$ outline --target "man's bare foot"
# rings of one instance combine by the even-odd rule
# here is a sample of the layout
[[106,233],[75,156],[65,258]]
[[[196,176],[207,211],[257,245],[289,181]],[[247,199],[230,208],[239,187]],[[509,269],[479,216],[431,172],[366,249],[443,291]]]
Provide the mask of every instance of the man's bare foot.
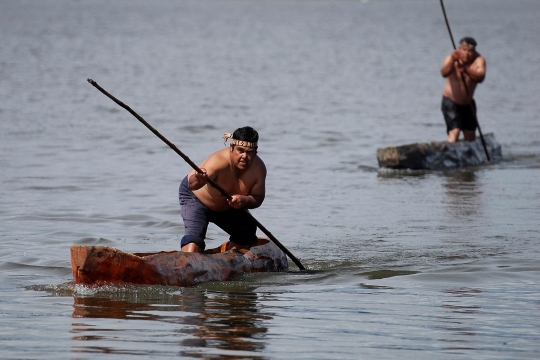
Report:
[[227,246],[227,250],[240,250],[238,251],[245,250],[249,250],[251,247],[251,245],[243,245],[237,244],[231,241],[230,240]]

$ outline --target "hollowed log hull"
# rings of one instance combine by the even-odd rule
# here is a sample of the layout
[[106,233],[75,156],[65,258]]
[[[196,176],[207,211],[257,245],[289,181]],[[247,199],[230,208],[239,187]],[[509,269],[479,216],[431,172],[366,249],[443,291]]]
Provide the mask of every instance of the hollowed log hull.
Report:
[[107,246],[93,246],[75,245],[71,247],[71,260],[73,277],[76,283],[88,285],[111,283],[115,284],[126,283],[173,286],[191,286],[202,282],[230,280],[242,273],[251,272],[275,272],[288,270],[288,264],[286,256],[273,242],[265,239],[259,239],[258,243],[252,246],[247,250],[229,250],[225,251],[227,243],[218,248],[200,253],[187,253],[179,251],[168,251],[153,253],[129,253]]
[[[438,170],[448,168],[452,168],[481,165],[488,162],[481,138],[477,138],[473,141],[460,141],[453,143],[443,142],[417,143],[395,147],[389,146],[385,148],[377,149],[377,156],[379,167],[383,168],[398,169],[416,169]],[[501,146],[495,139],[494,134],[490,133],[484,136],[486,146],[491,162],[497,162],[502,160],[502,153]]]

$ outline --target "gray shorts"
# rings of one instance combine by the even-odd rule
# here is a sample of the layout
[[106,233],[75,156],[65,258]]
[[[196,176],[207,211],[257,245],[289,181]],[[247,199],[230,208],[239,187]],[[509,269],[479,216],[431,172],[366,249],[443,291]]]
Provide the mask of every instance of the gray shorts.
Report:
[[231,209],[219,212],[213,211],[203,204],[188,187],[187,177],[185,177],[180,184],[179,193],[179,199],[184,226],[185,233],[181,241],[181,247],[190,243],[196,243],[203,251],[205,248],[205,242],[206,234],[209,222],[213,223],[230,235],[229,240],[240,245],[254,245],[258,240],[256,234],[257,226],[249,214],[244,210]]

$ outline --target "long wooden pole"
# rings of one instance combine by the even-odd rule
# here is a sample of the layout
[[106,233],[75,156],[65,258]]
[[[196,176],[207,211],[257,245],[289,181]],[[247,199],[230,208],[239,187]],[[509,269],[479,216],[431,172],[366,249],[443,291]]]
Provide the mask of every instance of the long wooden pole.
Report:
[[[486,145],[476,113],[476,110],[472,102],[472,97],[469,90],[463,73],[461,73],[461,79],[465,87],[465,88],[471,109],[471,111],[475,119],[478,129],[482,144],[485,151],[486,157],[488,162],[491,162],[489,154]],[[456,46],[454,40],[450,27],[446,13],[444,5],[443,0],[440,0],[442,10],[450,37],[452,44],[454,50],[456,50]]]
[[[165,143],[188,163],[193,169],[199,173],[202,173],[202,170],[173,144],[154,128],[145,120],[129,107],[109,93],[100,86],[92,79],[88,79],[87,81],[96,88],[120,106],[129,112]],[[305,268],[297,258],[284,246],[258,221],[253,216],[249,211],[245,210],[246,214],[254,221],[258,228],[270,238],[283,252],[287,254],[300,270],[305,270]],[[220,193],[228,199],[232,198],[225,190],[212,180],[208,178],[207,181],[210,185],[217,189]]]

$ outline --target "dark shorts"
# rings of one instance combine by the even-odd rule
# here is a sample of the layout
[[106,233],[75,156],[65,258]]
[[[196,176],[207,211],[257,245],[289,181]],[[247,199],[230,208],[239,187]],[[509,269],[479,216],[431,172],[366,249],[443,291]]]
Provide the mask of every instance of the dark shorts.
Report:
[[187,178],[186,176],[180,184],[179,193],[179,200],[181,208],[181,215],[183,219],[185,232],[180,244],[183,246],[193,242],[204,250],[206,234],[209,222],[213,223],[230,235],[229,240],[240,245],[254,245],[258,240],[256,234],[257,226],[253,220],[246,211],[233,209],[217,212],[211,210],[200,201],[188,187]]
[[[443,113],[447,127],[447,133],[451,130],[458,128],[461,130],[465,130],[476,131],[477,125],[476,117],[472,110],[471,106],[469,104],[465,105],[460,105],[455,103],[448,98],[444,97],[442,99],[441,109]],[[474,100],[472,101],[475,112],[476,110],[476,105]]]

